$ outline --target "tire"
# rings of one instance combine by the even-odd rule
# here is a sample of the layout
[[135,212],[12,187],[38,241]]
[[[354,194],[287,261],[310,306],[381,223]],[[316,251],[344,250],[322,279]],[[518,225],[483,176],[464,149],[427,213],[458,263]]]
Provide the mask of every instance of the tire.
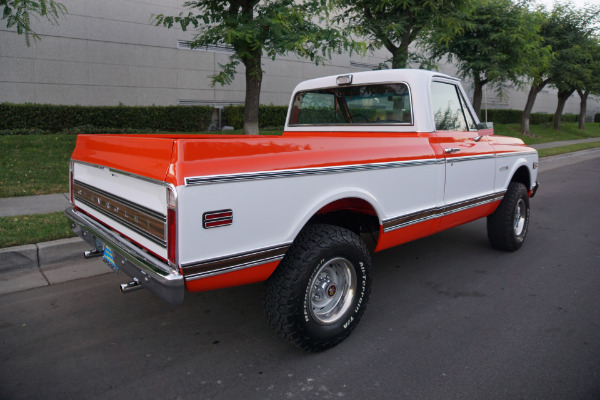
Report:
[[329,225],[310,225],[301,232],[276,270],[266,283],[264,302],[269,323],[279,336],[307,351],[320,352],[337,345],[349,335],[359,322],[365,310],[369,298],[371,283],[371,264],[370,255],[364,242],[354,233],[346,229]]
[[497,249],[508,251],[516,251],[521,247],[527,234],[530,215],[530,208],[528,191],[524,184],[517,182],[511,182],[502,201],[494,213],[487,217],[487,224],[488,238],[491,246]]

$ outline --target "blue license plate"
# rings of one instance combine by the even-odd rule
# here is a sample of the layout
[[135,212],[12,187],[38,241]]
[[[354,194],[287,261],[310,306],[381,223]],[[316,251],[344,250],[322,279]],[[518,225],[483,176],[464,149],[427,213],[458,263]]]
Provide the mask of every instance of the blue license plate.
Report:
[[112,249],[107,245],[104,249],[103,261],[112,269],[115,271],[118,271],[118,268],[114,260],[114,254]]

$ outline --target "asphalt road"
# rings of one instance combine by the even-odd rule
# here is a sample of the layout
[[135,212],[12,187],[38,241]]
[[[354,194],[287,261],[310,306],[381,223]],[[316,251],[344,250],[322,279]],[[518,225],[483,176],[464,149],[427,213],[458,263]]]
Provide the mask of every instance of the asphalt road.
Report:
[[266,324],[261,305],[261,284],[189,295],[182,307],[172,308],[143,290],[123,297],[117,288],[126,278],[111,274],[0,296],[0,398],[87,399],[406,399],[600,399],[600,158],[540,173],[541,189],[533,200],[530,230],[524,248],[512,254],[492,250],[487,243],[484,221],[479,221],[375,255],[372,295],[366,314],[355,332],[343,344],[321,354],[304,353],[279,340]]

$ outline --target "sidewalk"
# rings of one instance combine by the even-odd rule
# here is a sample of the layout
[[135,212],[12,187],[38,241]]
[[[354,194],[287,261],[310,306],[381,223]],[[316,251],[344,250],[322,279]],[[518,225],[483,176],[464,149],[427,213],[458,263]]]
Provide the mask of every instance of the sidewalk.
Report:
[[[83,252],[89,249],[87,244],[79,238],[69,238],[55,241],[0,249],[0,295],[87,277],[111,272],[109,268],[104,266],[100,258],[88,260],[83,260]],[[0,217],[33,214],[42,214],[63,211],[70,205],[67,194],[53,194],[37,196],[9,198],[0,198]],[[549,170],[594,158],[600,157],[600,148],[591,149],[544,158],[540,162],[540,173]],[[530,146],[537,149],[557,147],[578,143],[600,141],[600,137],[587,139],[547,143]]]
[[64,211],[70,204],[67,193],[63,194],[56,194],[22,197],[0,198],[0,217],[36,214],[43,214],[61,211]]

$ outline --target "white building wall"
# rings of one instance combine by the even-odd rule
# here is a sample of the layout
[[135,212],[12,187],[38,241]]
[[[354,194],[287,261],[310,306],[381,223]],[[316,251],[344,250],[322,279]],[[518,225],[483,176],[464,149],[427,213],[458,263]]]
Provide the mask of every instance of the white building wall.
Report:
[[[59,26],[53,26],[45,21],[33,21],[33,28],[43,38],[27,47],[24,38],[0,25],[0,102],[81,105],[176,105],[180,102],[210,104],[243,104],[245,86],[242,66],[232,85],[211,87],[210,76],[218,72],[219,64],[227,64],[228,54],[219,52],[179,49],[176,43],[193,39],[193,32],[184,32],[178,28],[168,29],[152,25],[152,16],[158,14],[177,15],[181,10],[182,0],[62,0],[69,12],[59,18]],[[269,58],[263,59],[265,73],[262,87],[261,104],[287,105],[292,88],[302,80],[327,75],[360,71],[379,64],[388,58],[388,52],[383,50],[363,58],[337,54],[322,67],[293,55],[279,56],[274,62]],[[510,89],[505,92],[505,97],[498,97],[488,90],[488,108],[523,109],[528,88],[520,92]],[[556,104],[556,90],[546,89],[538,97],[534,112],[553,112]],[[578,113],[579,97],[574,95],[567,104],[566,113]],[[600,100],[591,98],[588,107],[589,116],[600,111]],[[440,72],[456,74],[456,70],[450,65],[441,65]],[[364,64],[367,68],[358,68],[350,62]]]

